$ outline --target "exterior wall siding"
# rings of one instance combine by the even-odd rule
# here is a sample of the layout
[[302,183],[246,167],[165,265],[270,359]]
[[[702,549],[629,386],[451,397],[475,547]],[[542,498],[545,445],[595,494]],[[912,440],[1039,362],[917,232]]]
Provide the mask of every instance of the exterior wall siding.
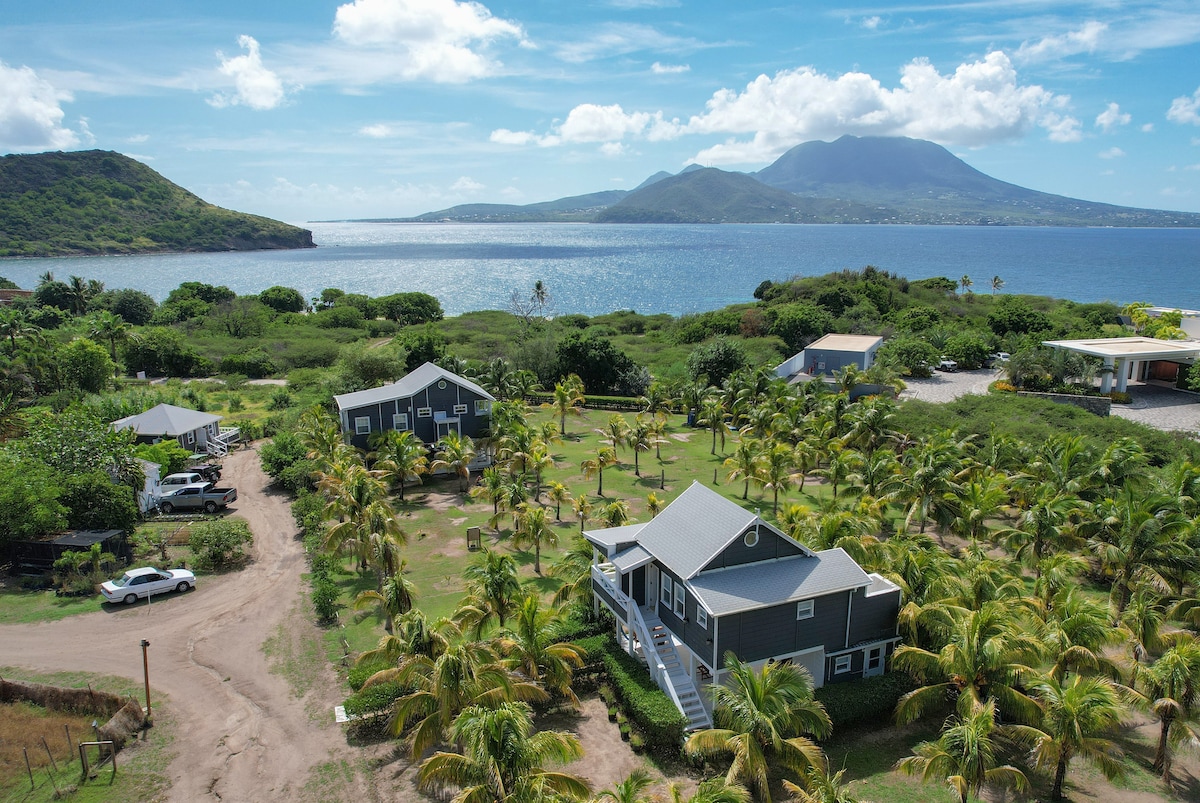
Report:
[[[464,436],[477,437],[489,426],[489,416],[476,414],[475,402],[485,398],[476,393],[447,380],[445,389],[438,388],[436,383],[411,396],[375,403],[344,411],[343,425],[352,445],[361,448],[366,447],[369,436],[355,434],[355,417],[370,417],[372,434],[393,429],[393,415],[407,413],[409,428],[416,437],[428,444],[436,442],[439,436],[434,416],[438,413],[444,413],[447,418],[459,417],[459,430]],[[417,418],[417,409],[429,407],[432,414],[426,418]],[[455,405],[466,405],[468,412],[455,415],[453,411]]]
[[821,646],[828,652],[842,649],[845,645],[847,605],[850,591],[815,597],[813,617],[801,620],[796,619],[796,602],[721,617],[718,642],[718,657],[723,667],[723,655],[732,650],[742,661],[755,661]]
[[865,596],[862,589],[857,589],[853,601],[849,645],[888,638],[895,635],[897,618],[900,604],[900,590],[884,594],[879,594],[869,597]]
[[601,599],[613,610],[619,612],[619,618],[624,622],[625,615],[622,608],[610,594],[597,584],[593,583],[593,590],[597,597]]
[[701,570],[707,571],[803,554],[801,549],[791,542],[779,536],[768,528],[760,526],[758,542],[752,547],[745,546],[745,531]]

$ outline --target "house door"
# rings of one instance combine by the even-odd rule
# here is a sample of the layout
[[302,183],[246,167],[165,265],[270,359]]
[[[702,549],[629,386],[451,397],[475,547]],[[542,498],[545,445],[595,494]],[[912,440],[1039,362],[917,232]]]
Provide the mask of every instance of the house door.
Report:
[[870,677],[883,674],[883,645],[867,649],[864,667],[864,677]]
[[647,602],[646,606],[657,612],[658,598],[658,589],[659,571],[654,563],[647,566],[646,579],[646,586]]

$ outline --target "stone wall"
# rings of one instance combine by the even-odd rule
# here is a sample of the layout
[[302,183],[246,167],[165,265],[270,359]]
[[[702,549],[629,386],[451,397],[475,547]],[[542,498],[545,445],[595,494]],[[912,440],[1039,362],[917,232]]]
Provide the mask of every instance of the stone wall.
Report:
[[1075,406],[1102,417],[1110,416],[1112,401],[1108,396],[1087,396],[1023,391],[1019,391],[1017,395],[1041,398],[1058,403]]

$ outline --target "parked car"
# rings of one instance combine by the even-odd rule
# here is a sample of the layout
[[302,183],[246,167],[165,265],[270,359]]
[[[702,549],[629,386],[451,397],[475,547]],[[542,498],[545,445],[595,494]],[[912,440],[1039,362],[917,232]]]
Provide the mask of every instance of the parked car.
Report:
[[189,471],[170,474],[163,478],[159,483],[160,488],[165,489],[161,492],[164,494],[177,489],[182,486],[209,481],[199,473],[194,471]]
[[958,370],[958,365],[956,361],[948,357],[943,355],[940,359],[938,366],[938,369],[945,372],[954,372]]
[[1006,352],[997,352],[992,354],[991,354],[985,362],[985,366],[989,368],[1006,363],[1012,356]]
[[191,467],[188,471],[200,474],[204,481],[216,482],[220,479],[222,468],[219,464],[211,463],[206,463]]
[[120,578],[102,583],[100,587],[102,596],[109,602],[123,602],[127,604],[134,604],[140,599],[147,598],[152,595],[172,591],[185,592],[195,587],[196,580],[193,572],[183,569],[160,570],[153,567],[144,567],[129,570]]
[[204,511],[211,514],[237,500],[237,492],[235,488],[216,488],[212,482],[202,482],[182,486],[161,496],[158,505],[160,511],[165,514],[170,514],[178,510]]

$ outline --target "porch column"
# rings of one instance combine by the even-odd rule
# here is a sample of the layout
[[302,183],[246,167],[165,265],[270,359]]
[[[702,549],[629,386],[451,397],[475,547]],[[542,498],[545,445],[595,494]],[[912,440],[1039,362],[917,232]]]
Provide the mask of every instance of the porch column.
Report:
[[1114,361],[1113,357],[1104,357],[1104,370],[1102,374],[1100,391],[1104,394],[1111,392],[1112,388],[1113,374],[1115,370]]
[[1129,374],[1132,366],[1129,360],[1125,359],[1117,360],[1118,379],[1117,382],[1117,391],[1122,392],[1126,392],[1128,384]]

